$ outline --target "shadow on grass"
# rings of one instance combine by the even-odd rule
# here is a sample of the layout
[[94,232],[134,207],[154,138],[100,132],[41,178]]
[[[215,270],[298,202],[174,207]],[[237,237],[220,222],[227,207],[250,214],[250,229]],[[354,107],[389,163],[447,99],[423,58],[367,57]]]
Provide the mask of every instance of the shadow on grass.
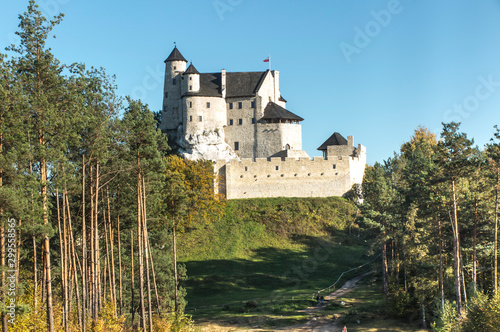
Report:
[[226,303],[276,296],[276,294],[285,294],[289,295],[311,293],[317,290],[331,285],[339,276],[343,272],[366,262],[365,247],[358,245],[344,245],[336,241],[328,241],[323,238],[303,235],[293,237],[292,241],[304,245],[302,250],[281,249],[272,247],[266,247],[254,249],[249,259],[244,259],[191,261],[185,262],[189,278],[183,285],[187,290],[188,309],[212,306],[221,306]]

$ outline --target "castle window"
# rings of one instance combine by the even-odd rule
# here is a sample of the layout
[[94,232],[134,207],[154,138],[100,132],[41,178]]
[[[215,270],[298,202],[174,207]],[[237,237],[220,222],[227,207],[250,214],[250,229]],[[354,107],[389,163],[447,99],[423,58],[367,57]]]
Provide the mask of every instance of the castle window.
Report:
[[233,109],[233,103],[229,103],[229,109]]
[[242,109],[242,102],[238,102],[238,108],[241,109]]
[[229,121],[229,125],[233,125],[233,119],[230,119]]
[[192,102],[189,102],[189,108],[192,108]]
[[210,108],[210,102],[207,102],[206,105],[207,108]]
[[173,69],[176,70],[176,66],[174,66]]
[[192,80],[192,77],[189,77],[189,80]]
[[254,118],[252,118],[252,124],[255,124],[256,123],[256,119]]
[[199,118],[199,122],[202,122],[202,116],[197,117]]
[[239,142],[234,142],[234,149],[235,151],[239,150]]
[[242,119],[238,119],[238,125],[242,125]]
[[190,90],[192,90],[192,86],[190,84],[189,89]]
[[176,85],[177,82],[176,79],[173,79],[173,85]]
[[256,107],[256,105],[255,101],[252,101],[251,103],[251,107],[254,108]]
[[245,171],[248,171],[248,167],[246,165],[245,167]]
[[333,169],[336,169],[336,164],[334,164],[333,167]]
[[279,170],[279,166],[275,166],[275,170]]
[[168,92],[165,92],[165,98],[168,98]]
[[192,122],[192,116],[190,116],[190,122]]

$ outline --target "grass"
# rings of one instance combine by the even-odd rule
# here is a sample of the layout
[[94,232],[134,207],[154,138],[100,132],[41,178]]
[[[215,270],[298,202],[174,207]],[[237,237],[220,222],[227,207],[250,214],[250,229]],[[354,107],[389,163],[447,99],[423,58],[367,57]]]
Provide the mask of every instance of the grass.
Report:
[[[180,236],[180,261],[186,266],[188,278],[182,285],[187,291],[187,312],[197,320],[204,320],[251,325],[257,323],[268,326],[294,324],[307,320],[308,316],[298,311],[310,306],[313,293],[332,284],[342,272],[368,261],[365,242],[348,234],[348,227],[353,224],[356,210],[352,204],[341,198],[309,199],[279,198],[229,201],[224,218],[219,222],[202,229],[193,230]],[[254,309],[246,306],[251,299],[258,305]]]

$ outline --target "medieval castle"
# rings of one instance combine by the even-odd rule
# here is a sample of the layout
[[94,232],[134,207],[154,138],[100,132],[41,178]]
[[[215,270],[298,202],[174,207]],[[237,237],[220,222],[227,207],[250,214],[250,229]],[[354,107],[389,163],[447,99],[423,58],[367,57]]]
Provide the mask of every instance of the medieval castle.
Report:
[[286,109],[286,101],[281,95],[279,87],[279,72],[275,70],[259,72],[227,72],[223,69],[216,73],[199,73],[192,63],[187,68],[187,62],[176,46],[166,60],[161,130],[167,133],[170,144],[174,145],[186,159],[208,159],[214,162],[215,171],[221,178],[218,190],[228,199],[266,197],[318,197],[341,196],[351,189],[353,184],[362,182],[366,161],[366,148],[360,144],[355,148],[352,135],[345,138],[336,132],[317,149],[323,152],[323,156],[311,158],[302,148],[301,117]]

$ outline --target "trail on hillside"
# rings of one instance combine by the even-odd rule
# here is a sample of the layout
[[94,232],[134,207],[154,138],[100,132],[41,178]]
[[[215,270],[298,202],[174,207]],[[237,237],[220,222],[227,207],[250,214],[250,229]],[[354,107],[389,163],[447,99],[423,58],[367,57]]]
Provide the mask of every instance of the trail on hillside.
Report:
[[338,330],[339,332],[341,327],[338,324],[339,316],[335,319],[331,319],[320,317],[316,317],[316,314],[325,307],[328,302],[334,300],[343,296],[354,289],[359,281],[374,271],[370,271],[347,281],[342,287],[336,290],[325,297],[325,304],[319,304],[300,311],[301,312],[306,313],[311,317],[307,323],[298,325],[275,328],[256,328],[244,329],[232,327],[224,327],[212,324],[210,326],[202,327],[201,332],[218,332],[241,331],[253,332],[276,331],[303,332],[307,331],[320,332],[329,332]]

